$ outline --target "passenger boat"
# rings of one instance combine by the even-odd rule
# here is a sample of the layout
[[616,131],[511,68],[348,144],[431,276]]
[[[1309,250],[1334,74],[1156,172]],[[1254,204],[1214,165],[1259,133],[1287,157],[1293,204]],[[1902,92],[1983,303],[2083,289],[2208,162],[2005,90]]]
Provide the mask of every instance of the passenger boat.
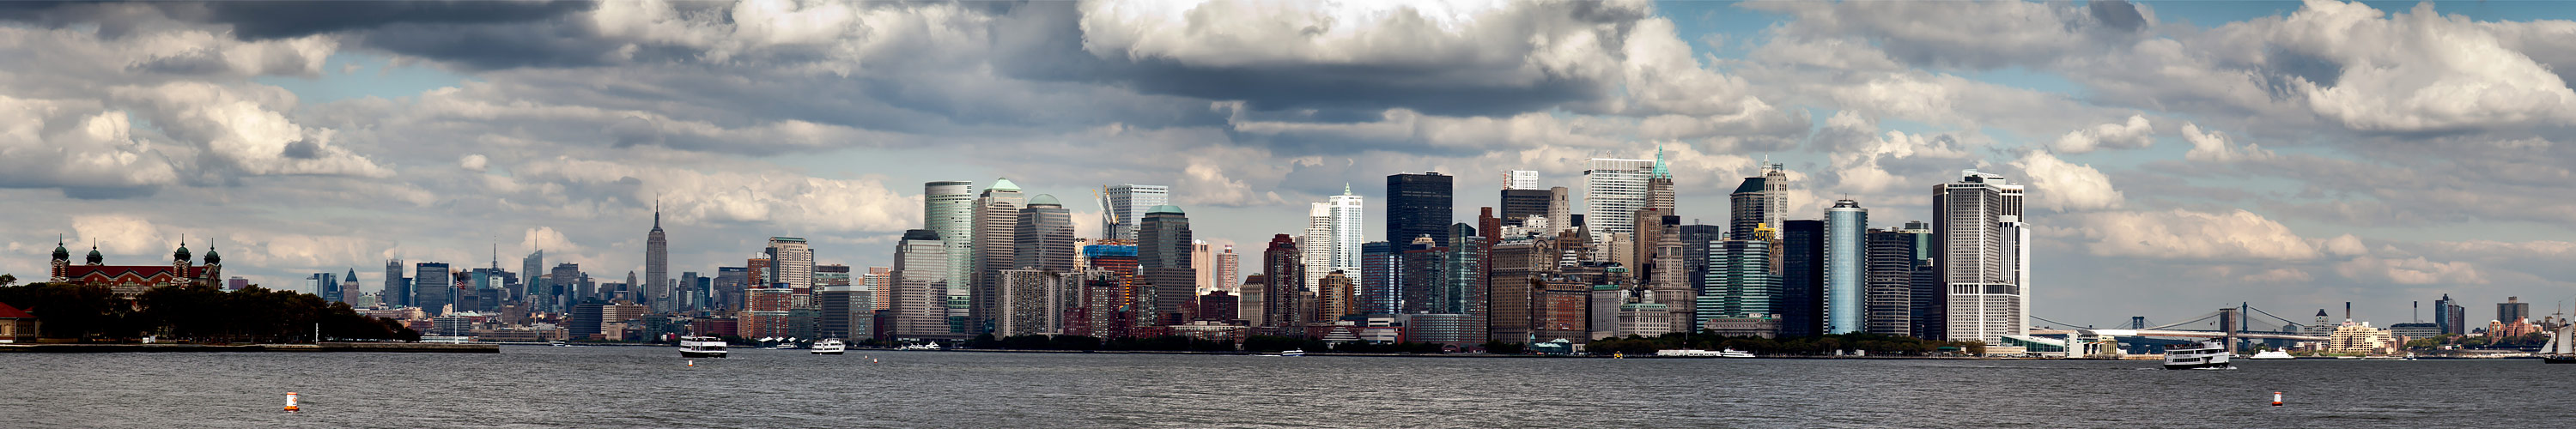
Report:
[[1287,356],[1291,357],[1298,356],[1304,356],[1305,352],[1301,349],[1291,350],[1283,351],[1273,355],[1274,356]]
[[2551,334],[2550,339],[2541,349],[2533,354],[2540,356],[2545,363],[2552,364],[2567,364],[2576,363],[2576,325],[2561,326]]
[[1717,357],[1724,358],[1753,358],[1758,356],[1751,353],[1728,348],[1729,349],[1724,349],[1718,353]]
[[811,347],[810,354],[823,354],[838,355],[843,354],[846,347],[844,343],[837,339],[825,339],[815,342]]
[[2219,369],[2230,368],[2229,355],[2224,345],[2218,341],[2201,341],[2197,342],[2167,346],[2163,367],[2167,369]]
[[720,338],[701,336],[683,336],[679,340],[681,354],[685,357],[692,358],[722,358],[727,357],[726,342]]
[[2278,350],[2268,350],[2259,352],[2248,359],[2267,360],[2280,360],[2295,359],[2295,357],[2285,352]]

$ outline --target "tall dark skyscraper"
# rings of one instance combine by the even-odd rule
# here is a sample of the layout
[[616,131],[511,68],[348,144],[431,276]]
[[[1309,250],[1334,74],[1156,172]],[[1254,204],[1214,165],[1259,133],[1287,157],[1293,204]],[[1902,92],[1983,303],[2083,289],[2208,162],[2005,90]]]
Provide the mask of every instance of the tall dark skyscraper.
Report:
[[1289,335],[1303,336],[1303,329],[1288,329],[1305,323],[1302,317],[1301,304],[1304,284],[1302,258],[1295,239],[1287,234],[1276,234],[1263,253],[1263,294],[1260,326],[1279,328]]
[[2498,316],[2495,320],[2510,324],[2519,321],[2527,320],[2530,313],[2530,304],[2526,302],[2519,302],[2517,297],[2509,297],[2507,302],[2497,304],[2497,312]]
[[403,273],[404,265],[402,259],[392,259],[387,261],[385,268],[386,276],[382,277],[379,295],[382,304],[389,306],[409,306],[413,295]]
[[1363,243],[1362,270],[1358,308],[1353,312],[1360,314],[1391,314],[1396,312],[1402,275],[1401,246],[1385,241]]
[[1435,172],[1427,172],[1420,174],[1395,174],[1387,177],[1387,219],[1386,236],[1391,243],[1409,243],[1415,238],[1428,236],[1436,243],[1446,243],[1449,239],[1449,228],[1452,217],[1453,177]]
[[1867,232],[1866,236],[1867,258],[1864,276],[1867,314],[1866,329],[1871,333],[1894,335],[1913,335],[1915,298],[1913,288],[1916,268],[1931,257],[1929,231],[1924,229],[1889,228]]
[[1752,232],[1758,225],[1781,229],[1786,217],[1786,206],[1787,180],[1781,165],[1771,164],[1765,166],[1764,176],[1745,178],[1741,185],[1730,194],[1730,220],[1729,239],[1749,239]]
[[669,295],[670,281],[668,275],[668,244],[666,236],[660,225],[660,214],[657,202],[653,218],[653,225],[647,237],[645,261],[646,271],[643,279],[644,285],[629,285],[629,287],[639,289],[644,296],[643,301],[656,311],[668,311],[672,309],[665,301]]
[[1783,285],[1779,299],[1773,306],[1780,315],[1780,335],[1784,337],[1802,337],[1820,335],[1822,324],[1824,273],[1824,220],[1787,220],[1782,232],[1785,254],[1781,262]]
[[1510,226],[1523,226],[1526,219],[1532,216],[1545,217],[1549,215],[1550,203],[1554,192],[1544,189],[1505,189],[1500,191],[1500,202],[1499,207],[1502,224]]
[[416,264],[416,273],[413,277],[412,291],[414,295],[412,301],[415,306],[422,308],[432,314],[445,314],[443,307],[456,303],[457,292],[454,286],[449,264],[424,262]]
[[1173,323],[1186,322],[1186,319],[1173,319],[1173,315],[1179,315],[1196,297],[1196,274],[1191,258],[1193,239],[1188,218],[1180,207],[1166,204],[1150,208],[1143,217],[1137,229],[1138,276],[1154,286],[1144,291],[1153,294],[1152,299],[1138,301],[1152,303],[1154,317]]

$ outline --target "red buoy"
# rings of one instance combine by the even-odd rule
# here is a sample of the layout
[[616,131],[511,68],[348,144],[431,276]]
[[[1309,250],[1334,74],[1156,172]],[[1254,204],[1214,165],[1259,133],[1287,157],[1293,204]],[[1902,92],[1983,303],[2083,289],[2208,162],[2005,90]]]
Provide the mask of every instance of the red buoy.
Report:
[[284,411],[291,412],[299,411],[298,402],[298,394],[294,392],[288,392],[286,398],[286,404],[284,407]]
[[2274,392],[2274,397],[2271,405],[2277,407],[2283,405],[2282,396],[2283,392]]

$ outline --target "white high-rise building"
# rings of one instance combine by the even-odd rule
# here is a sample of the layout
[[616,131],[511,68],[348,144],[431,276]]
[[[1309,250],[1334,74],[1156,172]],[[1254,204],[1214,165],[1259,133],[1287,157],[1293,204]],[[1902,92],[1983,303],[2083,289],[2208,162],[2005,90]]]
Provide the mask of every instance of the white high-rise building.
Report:
[[1132,241],[1137,240],[1136,231],[1147,210],[1153,207],[1169,204],[1169,186],[1125,184],[1105,187],[1101,196],[1104,210],[1100,232],[1108,239]]
[[1539,186],[1539,172],[1532,170],[1511,170],[1506,175],[1506,184],[1505,189],[1530,190],[1545,190]]
[[[1347,277],[1358,279],[1360,271],[1359,265],[1365,227],[1363,223],[1364,206],[1361,197],[1353,194],[1347,184],[1343,195],[1329,196],[1326,202],[1312,203],[1310,209],[1310,222],[1305,235],[1300,241],[1301,258],[1305,266],[1305,278],[1311,281],[1319,281],[1335,270],[1343,271]],[[1311,290],[1315,285],[1307,285]]]
[[2026,335],[2027,289],[2028,232],[2022,220],[2024,185],[2012,184],[1999,175],[1965,170],[1961,181],[1936,185],[1933,197],[1935,254],[1939,271],[1938,277],[1946,294],[1940,314],[1949,341],[1981,340],[1996,345],[2004,335]]
[[1231,244],[1223,246],[1221,253],[1215,255],[1216,289],[1227,291],[1241,297],[1239,289],[1242,279],[1239,273],[1240,263],[1238,254],[1234,252],[1234,248]]
[[1644,159],[1589,158],[1585,172],[1586,186],[1584,193],[1586,212],[1584,223],[1596,235],[1630,234],[1634,232],[1633,213],[1646,205],[1648,183],[1655,160]]
[[943,247],[942,257],[947,258],[941,268],[947,271],[943,279],[951,311],[961,318],[967,316],[975,269],[973,230],[976,198],[971,181],[932,181],[925,184],[925,228],[938,235]]

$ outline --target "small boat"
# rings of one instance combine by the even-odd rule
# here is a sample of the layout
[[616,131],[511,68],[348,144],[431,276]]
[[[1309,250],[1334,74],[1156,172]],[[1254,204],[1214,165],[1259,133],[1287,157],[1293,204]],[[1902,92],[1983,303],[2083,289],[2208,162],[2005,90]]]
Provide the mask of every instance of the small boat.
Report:
[[2248,358],[2259,360],[2280,360],[2295,359],[2295,357],[2285,352],[2278,350],[2268,350],[2259,352]]
[[2559,328],[2551,333],[2549,341],[2539,350],[2535,352],[2546,364],[2576,364],[2576,325],[2568,325]]
[[1753,358],[1758,356],[1748,352],[1728,348],[1723,350],[1718,353],[1717,357],[1724,358]]
[[842,341],[835,339],[824,339],[813,344],[810,350],[810,354],[823,354],[838,355],[843,354],[846,347]]
[[2221,369],[2230,368],[2229,355],[2224,345],[2218,341],[2199,341],[2197,342],[2167,346],[2163,367],[2167,369]]
[[930,351],[943,350],[943,347],[935,343],[924,343],[922,344],[915,344],[898,347],[897,350],[918,351]]
[[571,345],[564,341],[549,341],[548,344],[553,347],[571,347]]
[[1287,350],[1271,355],[1274,356],[1283,356],[1287,357],[1304,356],[1305,352],[1301,349],[1297,349],[1295,350]]
[[690,358],[722,358],[727,356],[726,342],[720,338],[700,336],[685,336],[680,338],[679,342],[682,356]]

